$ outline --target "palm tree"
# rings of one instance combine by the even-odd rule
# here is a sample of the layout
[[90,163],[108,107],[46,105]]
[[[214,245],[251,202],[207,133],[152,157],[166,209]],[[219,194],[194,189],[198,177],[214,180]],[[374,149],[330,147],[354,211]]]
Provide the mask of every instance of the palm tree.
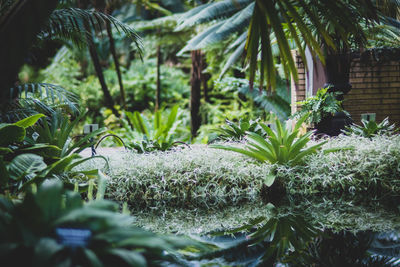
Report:
[[[260,74],[260,88],[266,79],[267,87],[272,89],[276,86],[275,71],[276,58],[274,56],[276,50],[279,54],[287,77],[291,75],[297,80],[297,72],[291,52],[291,48],[295,45],[304,61],[306,61],[305,54],[305,46],[309,48],[314,58],[318,56],[325,64],[325,58],[321,44],[321,40],[324,44],[325,51],[338,52],[341,48],[350,46],[349,35],[355,36],[354,41],[361,43],[366,40],[361,25],[361,20],[366,24],[378,20],[376,8],[372,0],[356,0],[334,1],[305,0],[223,0],[223,1],[205,4],[192,9],[182,16],[181,28],[201,23],[217,20],[217,22],[189,41],[187,46],[182,51],[198,49],[212,42],[218,41],[235,32],[240,34],[237,40],[229,48],[237,48],[228,60],[231,64],[244,50],[249,68],[250,87],[253,85],[257,68]],[[257,60],[260,54],[260,61]]]

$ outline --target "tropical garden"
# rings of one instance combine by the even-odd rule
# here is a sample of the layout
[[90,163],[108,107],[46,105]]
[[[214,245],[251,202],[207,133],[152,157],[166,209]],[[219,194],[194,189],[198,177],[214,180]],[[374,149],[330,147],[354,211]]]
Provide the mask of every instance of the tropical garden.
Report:
[[[395,0],[227,0],[213,1],[169,0],[152,1],[96,0],[0,0],[0,261],[2,266],[400,266],[400,137],[398,127],[387,118],[382,121],[366,118],[357,125],[343,106],[344,97],[351,89],[349,76],[352,54],[384,47],[394,51],[400,47],[400,3]],[[297,103],[291,102],[291,83],[296,84],[299,79],[295,54],[304,62],[319,59],[323,64],[327,79],[316,95]],[[291,104],[301,107],[294,114],[291,110]]]

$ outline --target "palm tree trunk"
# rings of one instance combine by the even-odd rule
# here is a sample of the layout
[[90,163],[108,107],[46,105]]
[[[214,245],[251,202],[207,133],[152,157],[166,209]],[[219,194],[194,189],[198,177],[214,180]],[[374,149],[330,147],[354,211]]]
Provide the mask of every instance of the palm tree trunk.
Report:
[[161,85],[160,74],[161,56],[160,45],[158,45],[157,48],[157,60],[156,83],[156,93],[155,110],[156,112],[159,108],[161,103],[161,98],[160,100],[161,94]]
[[126,106],[126,96],[125,91],[123,86],[122,77],[120,69],[120,66],[115,47],[115,42],[113,37],[112,32],[110,21],[107,21],[106,24],[107,33],[109,38],[110,46],[110,51],[112,55],[117,75],[120,89],[121,101],[121,105],[123,110],[125,110]]
[[197,132],[200,127],[201,123],[201,118],[199,112],[200,107],[201,91],[201,81],[202,59],[201,50],[195,50],[191,52],[192,63],[191,74],[191,96],[190,103],[191,125],[191,131],[192,137],[197,136]]
[[208,73],[203,73],[203,69],[204,71],[207,67],[207,64],[206,59],[204,54],[202,54],[201,74],[202,85],[203,89],[203,95],[205,102],[209,103],[210,101],[208,92],[209,90],[208,85],[208,81],[211,77],[212,76]]
[[90,27],[85,23],[84,27],[88,33],[87,35],[88,41],[88,45],[90,56],[92,60],[95,70],[97,76],[101,86],[102,91],[103,91],[105,103],[107,107],[111,109],[114,114],[118,117],[119,115],[118,111],[114,108],[114,102],[111,95],[106,83],[102,69],[97,51],[94,42]]

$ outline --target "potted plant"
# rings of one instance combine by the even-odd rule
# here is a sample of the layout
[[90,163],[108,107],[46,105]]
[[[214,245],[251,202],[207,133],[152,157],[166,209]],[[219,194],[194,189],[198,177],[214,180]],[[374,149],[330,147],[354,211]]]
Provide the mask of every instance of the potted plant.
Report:
[[316,130],[316,134],[326,134],[330,136],[336,136],[340,134],[342,129],[346,126],[352,123],[349,113],[343,109],[341,100],[338,100],[338,95],[342,94],[339,92],[331,92],[329,87],[325,87],[318,90],[316,95],[308,98],[305,101],[297,102],[297,104],[301,105],[301,110],[300,110],[294,114],[294,118],[302,117],[305,113],[310,113],[308,120],[309,123],[313,125]]

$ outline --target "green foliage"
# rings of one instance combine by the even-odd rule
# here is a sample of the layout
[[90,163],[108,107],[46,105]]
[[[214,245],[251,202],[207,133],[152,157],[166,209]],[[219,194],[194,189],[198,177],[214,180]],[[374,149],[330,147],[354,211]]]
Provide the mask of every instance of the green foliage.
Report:
[[[4,123],[0,125],[0,136],[4,138],[0,146],[0,174],[2,178],[0,180],[1,192],[9,192],[14,193],[25,190],[27,186],[33,183],[41,183],[47,178],[51,178],[57,175],[62,175],[67,173],[72,177],[76,176],[81,177],[80,181],[87,179],[104,176],[99,170],[79,171],[71,170],[78,165],[90,159],[91,158],[83,159],[77,154],[71,154],[70,149],[75,149],[74,153],[86,145],[82,142],[78,142],[69,148],[68,133],[65,128],[59,129],[53,124],[54,127],[53,136],[48,136],[50,141],[54,141],[61,135],[66,134],[67,141],[60,147],[50,143],[42,143],[29,140],[26,136],[26,128],[30,127],[34,127],[38,120],[41,119],[45,122],[44,114],[37,114],[19,121],[13,124],[6,124]],[[59,131],[65,129],[65,133]],[[46,121],[47,129],[50,131]],[[81,183],[80,186],[86,186]],[[54,139],[49,138],[54,136]]]
[[[57,54],[54,58],[52,63],[45,69],[41,71],[42,77],[39,81],[55,83],[69,90],[79,96],[81,101],[89,111],[92,117],[99,116],[103,105],[103,95],[100,89],[100,85],[97,78],[91,72],[84,76],[82,65],[74,57],[71,51],[64,47]],[[129,62],[130,64],[129,68],[121,68],[123,83],[126,93],[127,106],[126,109],[132,111],[136,110],[140,111],[154,108],[156,85],[156,60],[153,58],[145,61],[135,60]],[[172,104],[181,103],[182,106],[186,105],[190,90],[188,77],[179,69],[161,65],[161,100],[163,104]],[[120,98],[120,92],[117,79],[115,73],[114,67],[112,66],[104,70],[104,75],[111,94],[117,102]]]
[[262,128],[259,124],[259,119],[256,120],[240,119],[238,123],[237,124],[231,121],[227,120],[226,121],[226,125],[216,129],[216,132],[219,133],[218,138],[219,139],[226,141],[239,141],[243,139],[246,135],[246,132],[252,132],[256,133],[261,136],[265,137],[266,134]]
[[[28,261],[31,266],[132,266],[162,265],[161,261],[174,260],[170,256],[176,249],[196,244],[183,238],[160,236],[132,226],[132,218],[117,212],[119,206],[109,201],[101,200],[83,203],[79,194],[64,190],[61,183],[53,181],[45,183],[39,187],[36,194],[28,193],[22,203],[15,204],[8,199],[0,198],[0,209],[1,213],[0,220],[0,258],[1,262],[13,263],[13,266],[25,266]],[[82,238],[82,243],[69,244],[60,237],[60,231],[80,230],[89,236]]]
[[267,112],[271,112],[277,115],[279,119],[284,120],[288,118],[290,114],[290,95],[288,92],[287,85],[284,79],[280,77],[277,72],[277,91],[272,93],[266,93],[265,91],[261,91],[256,88],[251,89],[248,83],[248,80],[231,77],[226,77],[222,79],[215,82],[215,89],[223,89],[223,91],[227,91],[238,92],[240,97],[243,99],[243,95],[246,97],[248,102],[252,101],[255,103],[253,108],[258,108],[264,110]]
[[292,166],[301,164],[306,156],[316,153],[326,141],[320,143],[310,147],[306,147],[313,132],[309,132],[299,138],[296,138],[299,134],[301,126],[308,117],[308,113],[306,115],[300,118],[292,130],[288,127],[284,128],[278,119],[275,121],[276,131],[274,131],[266,125],[262,123],[259,124],[269,137],[265,138],[254,132],[247,132],[248,141],[244,150],[243,148],[221,145],[214,145],[211,147],[228,150],[240,153],[262,162],[268,161],[273,164],[288,165]]
[[315,124],[319,123],[322,119],[333,115],[337,112],[342,111],[348,114],[347,112],[343,110],[341,104],[343,102],[336,99],[337,93],[328,92],[329,88],[320,88],[315,96],[307,98],[305,101],[295,103],[301,105],[301,110],[294,114],[294,117],[299,117],[304,116],[304,114],[310,113],[308,121],[310,123],[315,123]]
[[[155,100],[156,90],[156,58],[152,58],[142,62],[138,60],[133,61],[129,68],[123,72],[123,80],[127,95],[127,110],[136,110],[153,109]],[[161,102],[167,104],[173,104],[182,103],[184,106],[189,96],[190,89],[189,84],[189,77],[179,69],[169,66],[161,65],[160,71],[161,93]]]
[[[291,51],[295,45],[304,62],[306,62],[304,41],[314,57],[318,56],[324,62],[321,46],[322,41],[328,47],[338,48],[336,44],[349,45],[349,35],[353,35],[354,39],[359,44],[366,40],[364,33],[365,24],[360,22],[366,19],[372,21],[377,20],[376,10],[372,1],[356,0],[350,0],[343,2],[327,3],[313,0],[303,1],[253,1],[243,0],[234,2],[226,0],[203,4],[196,7],[183,14],[178,29],[202,23],[215,22],[189,41],[183,51],[188,50],[199,49],[211,43],[220,41],[233,33],[238,33],[239,37],[227,50],[236,49],[228,60],[229,65],[239,58],[242,53],[246,52],[246,60],[249,66],[250,84],[252,88],[255,80],[256,71],[259,67],[260,79],[260,88],[267,80],[267,88],[275,88],[276,83],[275,68],[277,61],[274,51],[279,51],[280,60],[283,64],[285,76],[289,78],[291,74],[297,80],[297,72]],[[315,36],[321,36],[321,41]],[[322,18],[325,23],[320,23]],[[247,33],[239,34],[247,30]],[[316,34],[312,30],[316,28]],[[258,63],[260,58],[261,64]]]
[[78,100],[77,96],[60,86],[47,83],[26,83],[10,89],[13,96],[14,92],[18,97],[18,101],[10,101],[6,103],[8,106],[8,110],[1,114],[1,121],[12,122],[21,119],[36,113],[42,113],[47,115],[53,112],[57,109],[62,109],[66,112],[74,114],[79,114],[78,105]]
[[362,120],[362,126],[354,124],[350,126],[346,127],[343,133],[347,135],[351,135],[353,134],[359,136],[370,138],[371,138],[376,135],[390,135],[394,134],[399,130],[395,128],[395,124],[390,125],[389,122],[388,118],[385,118],[382,122],[378,123],[376,121],[372,121]]
[[130,132],[134,140],[130,147],[140,153],[148,152],[156,150],[160,150],[164,151],[170,149],[174,144],[176,139],[175,138],[176,130],[181,122],[178,118],[178,112],[179,106],[175,105],[170,109],[170,113],[168,115],[163,112],[163,110],[157,110],[154,114],[152,120],[152,128],[148,120],[137,111],[133,113],[129,112],[125,112],[126,116],[133,127],[133,129],[126,123],[124,123],[125,128]]
[[80,121],[84,118],[86,114],[82,113],[71,122],[70,117],[59,110],[58,111],[53,112],[48,119],[42,119],[40,123],[32,127],[32,136],[36,134],[36,138],[29,139],[30,144],[40,143],[44,143],[56,146],[61,150],[59,157],[64,157],[73,153],[77,154],[96,143],[94,138],[106,132],[105,128],[99,129],[91,133],[86,135],[75,143],[72,138],[72,134],[74,129]]

